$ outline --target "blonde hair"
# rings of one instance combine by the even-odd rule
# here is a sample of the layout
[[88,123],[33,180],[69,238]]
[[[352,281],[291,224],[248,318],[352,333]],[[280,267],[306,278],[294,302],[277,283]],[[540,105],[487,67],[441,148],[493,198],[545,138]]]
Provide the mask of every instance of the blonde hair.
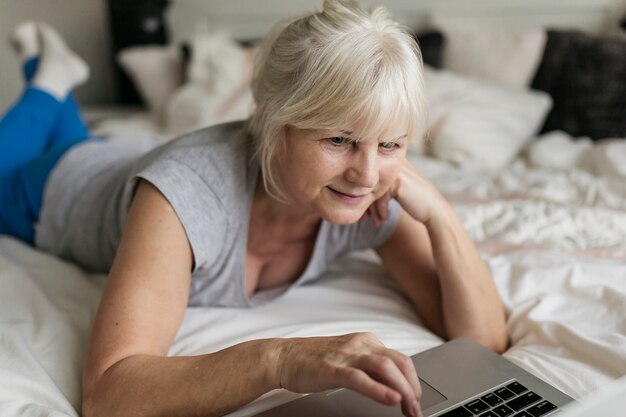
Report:
[[409,140],[419,140],[425,131],[426,119],[426,104],[421,53],[414,38],[392,18],[384,7],[366,9],[356,0],[324,0],[322,11],[284,20],[278,23],[262,43],[256,57],[252,86],[256,109],[248,122],[249,133],[255,138],[265,188],[269,193],[283,201],[287,201],[272,168],[277,155],[284,143],[286,126],[302,129],[338,129],[350,125],[352,132],[351,137],[357,140],[382,131],[391,122],[400,121],[407,124]]

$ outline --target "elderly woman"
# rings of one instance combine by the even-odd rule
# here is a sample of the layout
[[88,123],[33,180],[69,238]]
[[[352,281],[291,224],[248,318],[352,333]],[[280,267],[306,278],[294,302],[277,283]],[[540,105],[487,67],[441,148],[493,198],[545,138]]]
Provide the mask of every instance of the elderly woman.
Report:
[[[203,129],[151,150],[99,140],[78,141],[59,157],[40,191],[43,207],[30,210],[35,245],[97,271],[110,272],[96,319],[83,384],[83,416],[124,415],[223,415],[278,387],[303,393],[339,387],[348,387],[385,404],[401,404],[406,416],[420,416],[420,385],[409,357],[387,348],[371,334],[354,334],[332,337],[254,340],[209,354],[191,357],[168,357],[168,351],[188,305],[249,307],[272,300],[290,287],[314,280],[333,259],[355,249],[375,248],[393,278],[431,330],[444,338],[471,337],[498,352],[508,346],[503,309],[489,271],[446,199],[406,160],[407,145],[424,131],[426,110],[420,53],[414,39],[381,8],[367,10],[353,0],[325,0],[323,10],[280,23],[265,40],[258,54],[252,85],[257,108],[249,120]],[[37,157],[15,170],[30,173]],[[29,87],[44,95],[47,86],[38,84]],[[48,100],[67,101],[63,94],[51,94]],[[45,48],[39,70],[47,68]]]

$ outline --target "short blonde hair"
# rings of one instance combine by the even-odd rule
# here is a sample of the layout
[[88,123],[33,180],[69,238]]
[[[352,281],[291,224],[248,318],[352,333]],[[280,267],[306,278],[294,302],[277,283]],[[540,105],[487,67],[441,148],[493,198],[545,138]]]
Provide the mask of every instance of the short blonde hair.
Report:
[[357,140],[380,132],[391,122],[400,121],[407,124],[409,140],[419,140],[425,131],[426,119],[426,103],[421,53],[413,36],[405,29],[392,19],[390,14],[383,6],[367,10],[356,0],[324,0],[322,11],[284,20],[278,23],[262,43],[256,57],[252,86],[256,109],[248,122],[248,131],[255,138],[265,189],[280,200],[287,201],[272,166],[284,141],[286,126],[302,129],[339,129],[350,124],[353,138]]

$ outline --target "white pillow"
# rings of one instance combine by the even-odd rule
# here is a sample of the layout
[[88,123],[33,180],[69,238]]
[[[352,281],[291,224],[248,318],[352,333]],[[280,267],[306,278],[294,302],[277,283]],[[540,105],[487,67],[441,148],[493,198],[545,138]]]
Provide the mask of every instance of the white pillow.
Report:
[[623,179],[626,179],[626,141],[622,138],[610,138],[594,143],[594,146],[579,159],[579,166],[597,176],[619,179],[623,185]]
[[458,75],[448,71],[439,71],[426,66],[424,74],[431,115],[430,150],[435,157],[451,162],[463,167],[485,170],[497,170],[510,162],[538,131],[552,103],[548,94],[542,92],[510,87]]
[[254,57],[254,50],[241,48],[227,33],[199,31],[191,41],[192,57],[187,70],[187,81],[175,91],[167,101],[164,113],[165,125],[170,134],[176,135],[212,125],[249,117],[254,107],[254,103],[250,86]]
[[542,135],[530,144],[527,151],[528,163],[533,166],[561,170],[570,170],[576,168],[581,160],[592,148],[593,144],[588,137],[574,138],[564,131],[556,130]]
[[434,26],[443,32],[445,41],[443,50],[442,61],[443,68],[462,74],[488,80],[492,80],[513,86],[522,87],[530,85],[542,58],[547,36],[546,30],[541,28],[531,29],[517,29],[490,27],[474,22],[436,16],[432,19]]
[[120,51],[117,56],[117,61],[129,76],[149,109],[159,120],[162,118],[165,106],[172,93],[182,84],[184,79],[183,60],[182,53],[179,47],[173,46],[148,45],[150,46],[138,46],[126,48]]

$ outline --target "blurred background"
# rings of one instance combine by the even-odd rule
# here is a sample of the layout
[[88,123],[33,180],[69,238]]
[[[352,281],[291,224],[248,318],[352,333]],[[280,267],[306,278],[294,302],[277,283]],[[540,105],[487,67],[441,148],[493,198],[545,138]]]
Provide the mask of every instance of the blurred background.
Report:
[[[116,51],[130,44],[164,43],[170,41],[180,42],[189,37],[198,21],[204,19],[212,26],[224,26],[237,39],[248,39],[262,36],[277,18],[295,13],[320,7],[322,0],[77,0],[0,0],[0,111],[4,112],[21,90],[22,84],[19,66],[6,40],[9,33],[18,23],[29,19],[46,21],[57,29],[72,48],[88,62],[92,72],[90,80],[75,93],[82,105],[110,105],[132,100],[132,90],[127,97],[121,97],[128,88],[116,80],[124,76],[115,68],[114,59]],[[531,24],[578,28],[604,35],[619,33],[618,22],[626,10],[626,0],[422,0],[386,0],[377,2],[364,1],[368,4],[381,3],[388,7],[398,19],[416,29],[425,25],[429,14],[441,13],[459,17],[490,14],[490,22],[497,21],[494,13],[502,12],[502,24],[527,25]],[[177,27],[175,33],[170,27]],[[537,18],[533,23],[533,13]]]

